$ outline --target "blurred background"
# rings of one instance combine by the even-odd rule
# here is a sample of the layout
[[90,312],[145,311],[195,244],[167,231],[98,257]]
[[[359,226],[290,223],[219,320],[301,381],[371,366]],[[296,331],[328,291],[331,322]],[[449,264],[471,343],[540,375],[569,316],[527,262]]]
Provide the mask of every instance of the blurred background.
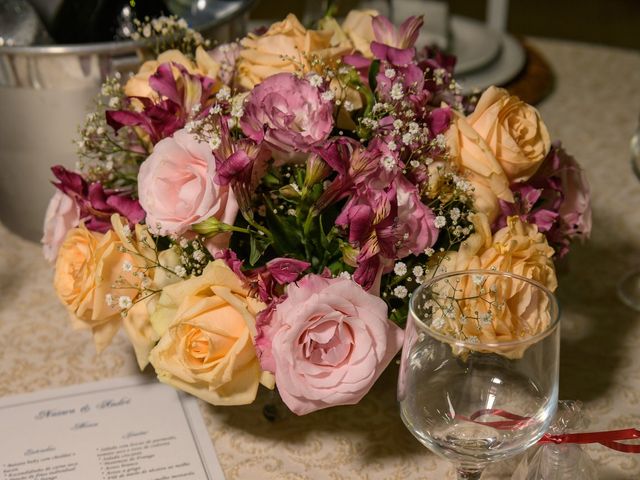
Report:
[[[507,31],[519,35],[542,36],[615,46],[640,50],[640,0],[515,0],[508,3]],[[306,5],[320,2],[320,0],[261,0],[251,14],[252,18],[278,18],[290,11],[302,16]],[[482,20],[486,19],[487,0],[448,0],[440,3],[447,4],[451,14]],[[338,0],[339,13],[343,13],[363,2],[355,0]],[[397,4],[404,0],[396,0]]]
[[[520,35],[543,36],[616,46],[640,50],[640,0],[518,0],[509,2],[506,27],[509,32]],[[250,18],[271,20],[281,18],[291,11],[301,18],[307,9],[319,10],[324,2],[320,0],[257,0],[250,14]],[[488,0],[446,0],[438,3],[446,4],[451,14],[482,20],[486,18]],[[32,0],[31,2],[42,18],[51,18],[63,0]],[[356,0],[335,0],[339,16],[362,4],[373,3]],[[168,4],[185,3],[185,0],[168,0]],[[208,0],[208,4],[225,4],[224,0],[213,1]],[[207,4],[207,0],[194,0],[194,3]],[[406,0],[394,0],[399,4]],[[11,0],[3,0],[1,4]]]
[[[610,45],[640,50],[640,0],[519,0],[510,2],[507,26],[507,31],[520,35],[549,37]],[[449,5],[454,14],[484,19],[485,1],[449,0]]]

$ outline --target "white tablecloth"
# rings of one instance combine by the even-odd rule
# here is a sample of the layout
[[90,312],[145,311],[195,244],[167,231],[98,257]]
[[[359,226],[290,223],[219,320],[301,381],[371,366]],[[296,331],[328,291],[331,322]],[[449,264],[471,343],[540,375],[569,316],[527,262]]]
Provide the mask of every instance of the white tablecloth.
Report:
[[[555,92],[539,106],[553,138],[562,139],[566,148],[585,166],[592,185],[594,224],[592,240],[584,246],[575,246],[560,276],[559,296],[562,308],[561,398],[583,400],[593,429],[640,427],[640,315],[621,305],[615,294],[616,281],[629,269],[640,268],[640,183],[632,176],[628,161],[629,140],[640,112],[640,55],[636,52],[550,40],[532,40],[548,60],[557,76]],[[325,410],[304,417],[286,416],[272,424],[264,419],[261,410],[269,395],[263,391],[253,406],[214,408],[203,403],[201,407],[227,479],[442,479],[454,479],[451,468],[420,445],[402,426],[395,400],[396,366],[391,366],[360,405]],[[52,272],[42,259],[39,247],[19,238],[0,226],[0,396],[138,373],[134,357],[125,336],[120,334],[102,356],[96,356],[88,332],[73,332],[63,307],[57,303],[51,284]],[[597,463],[601,479],[640,479],[640,456],[618,453],[597,445],[585,448]],[[515,462],[492,465],[484,478],[509,478]]]

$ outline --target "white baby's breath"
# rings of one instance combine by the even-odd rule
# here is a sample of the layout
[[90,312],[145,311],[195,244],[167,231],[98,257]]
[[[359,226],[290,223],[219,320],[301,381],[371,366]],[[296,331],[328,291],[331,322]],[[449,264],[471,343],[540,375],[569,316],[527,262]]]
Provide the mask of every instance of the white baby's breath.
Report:
[[404,276],[407,272],[407,265],[403,262],[397,262],[394,266],[394,273],[399,276]]
[[408,291],[406,287],[401,285],[394,287],[393,293],[397,298],[403,299],[407,297]]

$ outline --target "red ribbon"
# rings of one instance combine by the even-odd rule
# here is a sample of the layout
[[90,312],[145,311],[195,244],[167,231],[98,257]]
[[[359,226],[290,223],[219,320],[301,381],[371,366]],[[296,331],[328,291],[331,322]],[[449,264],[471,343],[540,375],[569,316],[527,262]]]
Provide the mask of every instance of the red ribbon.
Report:
[[[619,442],[626,440],[640,439],[640,430],[630,428],[628,429],[580,433],[558,434],[546,434],[537,442],[542,444],[549,443],[561,444],[565,443],[580,444],[589,444],[596,443],[617,451],[627,453],[640,453],[640,444],[627,444]],[[504,410],[496,409],[484,409],[476,412],[469,417],[457,416],[459,418],[477,423],[498,429],[520,429],[528,426],[531,422],[531,418],[514,414]],[[488,415],[499,417],[506,419],[506,420],[482,422],[477,419]]]
[[640,444],[629,444],[621,443],[620,440],[640,439],[640,431],[633,428],[619,430],[579,433],[563,434],[557,435],[545,434],[538,443],[554,443],[559,444],[563,443],[584,444],[597,443],[614,450],[626,453],[640,453]]

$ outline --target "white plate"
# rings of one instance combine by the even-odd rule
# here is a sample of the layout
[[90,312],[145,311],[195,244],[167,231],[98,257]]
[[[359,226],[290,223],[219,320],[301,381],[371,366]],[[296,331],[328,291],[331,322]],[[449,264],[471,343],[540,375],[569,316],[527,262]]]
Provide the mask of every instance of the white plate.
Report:
[[456,16],[451,17],[451,43],[449,50],[457,57],[456,70],[459,74],[465,74],[472,71],[477,70],[487,65],[499,55],[501,46],[501,34],[487,28],[486,24],[472,19]]
[[457,67],[455,70],[455,77],[460,85],[464,94],[472,93],[477,90],[481,90],[486,88],[491,85],[501,85],[506,83],[515,77],[522,69],[525,63],[526,55],[523,46],[512,36],[506,33],[502,38],[502,47],[497,57],[492,62],[481,69],[470,72],[466,74],[459,74]]

